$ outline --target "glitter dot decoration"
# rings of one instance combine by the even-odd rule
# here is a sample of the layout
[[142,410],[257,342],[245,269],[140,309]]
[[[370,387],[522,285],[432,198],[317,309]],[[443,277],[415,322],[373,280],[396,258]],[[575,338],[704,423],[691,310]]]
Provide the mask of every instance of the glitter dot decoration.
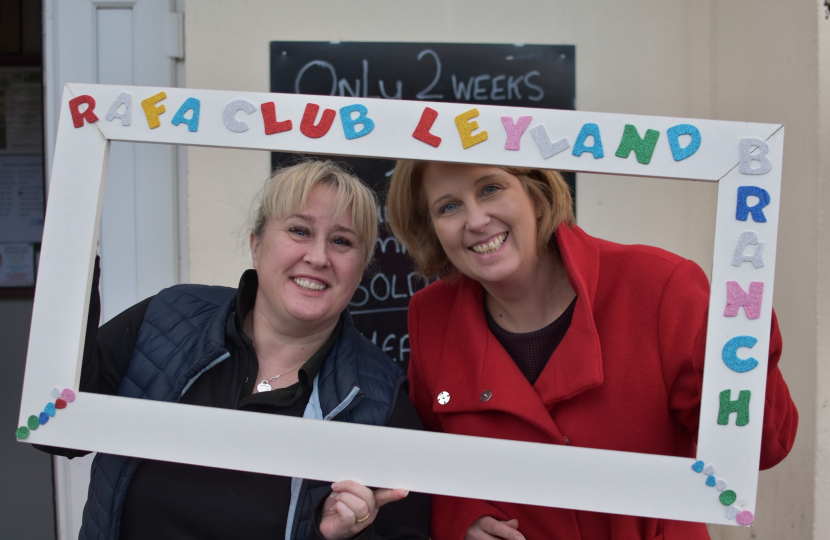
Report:
[[712,464],[707,464],[701,460],[693,462],[692,470],[697,473],[703,473],[707,476],[705,482],[708,487],[715,487],[720,494],[718,498],[721,504],[725,506],[725,516],[731,520],[736,520],[737,524],[743,526],[751,525],[754,521],[754,516],[752,512],[748,510],[742,510],[738,507],[743,507],[747,506],[747,500],[741,500],[738,506],[734,505],[738,498],[737,493],[733,490],[726,489],[727,483],[725,479],[715,477],[715,466]]
[[753,513],[747,510],[745,510],[738,513],[735,519],[738,524],[742,526],[747,526],[751,525],[754,521],[754,517]]
[[55,417],[58,410],[66,408],[68,404],[72,402],[76,399],[76,395],[73,390],[68,388],[62,390],[56,386],[49,394],[54,398],[56,398],[54,402],[47,403],[42,412],[37,415],[30,415],[27,420],[27,425],[21,426],[16,430],[15,435],[18,440],[22,440],[28,438],[32,431],[36,430],[39,426],[44,425],[48,422],[50,418]]
[[737,498],[737,494],[732,490],[726,490],[721,493],[719,498],[721,503],[727,506],[733,504]]

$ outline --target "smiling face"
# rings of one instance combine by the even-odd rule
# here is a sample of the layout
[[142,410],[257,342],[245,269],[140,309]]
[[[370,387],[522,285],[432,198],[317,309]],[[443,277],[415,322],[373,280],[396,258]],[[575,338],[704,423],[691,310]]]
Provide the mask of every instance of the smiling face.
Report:
[[251,248],[254,268],[257,272],[259,284],[256,299],[256,309],[263,312],[271,323],[287,332],[306,330],[310,333],[334,325],[359,285],[364,267],[366,249],[352,223],[350,211],[344,211],[339,217],[334,216],[336,188],[317,183],[311,190],[306,207],[281,219],[270,219],[260,237],[251,234]]
[[497,167],[438,163],[429,163],[423,170],[422,184],[432,224],[443,249],[450,261],[461,273],[484,284],[496,284],[523,279],[536,268],[539,257],[537,249],[537,210],[529,194],[517,177]]

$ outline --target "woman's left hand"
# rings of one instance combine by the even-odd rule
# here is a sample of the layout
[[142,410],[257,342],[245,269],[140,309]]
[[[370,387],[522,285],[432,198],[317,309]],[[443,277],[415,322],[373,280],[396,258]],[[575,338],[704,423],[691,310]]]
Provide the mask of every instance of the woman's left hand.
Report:
[[319,527],[320,533],[328,540],[341,540],[354,537],[374,522],[377,516],[379,508],[387,503],[400,500],[408,496],[408,491],[403,489],[379,489],[374,491],[354,481],[348,480],[332,484],[332,492],[323,504],[322,517]]

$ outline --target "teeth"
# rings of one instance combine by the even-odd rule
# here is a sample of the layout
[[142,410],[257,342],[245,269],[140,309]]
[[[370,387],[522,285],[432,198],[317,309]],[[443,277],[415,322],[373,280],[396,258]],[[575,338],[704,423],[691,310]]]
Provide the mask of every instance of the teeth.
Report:
[[320,291],[326,289],[326,285],[313,282],[306,279],[298,278],[293,278],[294,282],[304,289],[309,290],[316,291]]
[[472,246],[472,249],[478,253],[483,254],[489,254],[499,249],[503,244],[508,234],[504,233],[488,243],[484,243]]

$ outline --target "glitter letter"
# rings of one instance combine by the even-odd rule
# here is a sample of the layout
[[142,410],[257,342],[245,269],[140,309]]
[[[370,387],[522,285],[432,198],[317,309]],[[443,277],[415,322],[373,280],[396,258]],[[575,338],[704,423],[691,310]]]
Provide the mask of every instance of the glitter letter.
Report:
[[429,107],[425,107],[419,122],[415,130],[412,135],[415,139],[437,148],[440,144],[442,139],[439,137],[430,133],[430,131],[438,115],[437,111]]
[[[749,215],[751,212],[753,221],[761,223],[767,222],[762,209],[770,203],[770,194],[765,190],[756,186],[740,186],[738,189],[738,197],[736,211],[736,219],[742,221],[747,221]],[[747,206],[747,199],[750,195],[759,198],[759,203],[751,207]]]
[[645,137],[641,139],[635,126],[630,124],[626,124],[620,144],[615,154],[618,158],[627,158],[633,149],[638,162],[642,164],[649,164],[659,136],[659,132],[655,130],[649,129],[646,132]]
[[260,107],[264,122],[265,135],[270,135],[291,130],[293,126],[291,120],[277,121],[275,102],[267,102],[262,104]]
[[[589,152],[597,159],[603,158],[604,154],[600,132],[598,125],[593,123],[585,123],[582,128],[573,147],[572,154],[577,157],[581,156],[585,151]],[[594,142],[593,146],[588,147],[584,145],[589,136],[593,138]]]
[[[700,132],[695,126],[688,124],[681,124],[676,126],[672,127],[667,130],[667,135],[674,160],[679,161],[683,160],[691,156],[699,149],[702,138]],[[684,148],[680,147],[679,137],[682,135],[691,135],[691,142]]]
[[247,100],[243,99],[239,99],[231,102],[226,106],[223,112],[223,122],[227,129],[236,133],[241,133],[247,131],[249,128],[246,122],[237,120],[235,117],[238,111],[242,110],[249,115],[256,111],[254,104]]
[[[99,119],[94,113],[95,101],[93,97],[88,95],[82,95],[69,100],[69,107],[73,122],[74,128],[82,128],[85,120],[89,123],[94,123]],[[81,113],[79,109],[80,104],[87,104],[87,108]]]
[[469,120],[479,115],[479,111],[475,108],[470,110],[455,117],[455,121],[461,140],[463,148],[467,149],[488,139],[488,132],[484,131],[472,136],[472,132],[479,128],[478,122]]
[[727,305],[723,316],[730,317],[736,317],[740,307],[743,306],[746,314],[749,319],[758,319],[760,315],[764,284],[763,282],[753,281],[750,284],[748,293],[744,291],[738,282],[734,281],[727,281]]
[[[762,255],[764,246],[764,242],[759,242],[756,233],[749,231],[742,233],[733,255],[732,265],[740,267],[745,262],[752,262],[755,268],[760,268],[764,266]],[[757,245],[758,247],[753,255],[744,255],[744,251],[747,245]]]
[[322,115],[319,123],[315,126],[314,124],[319,108],[318,104],[308,103],[305,109],[303,118],[301,122],[300,131],[309,138],[321,138],[328,132],[336,116],[336,112],[331,109],[325,109]]
[[[739,169],[741,174],[756,175],[762,175],[770,171],[772,167],[770,160],[766,156],[769,150],[766,143],[762,140],[754,138],[741,138],[739,145],[739,159],[740,165]],[[757,161],[761,165],[757,168],[753,169],[751,165],[751,161]],[[757,146],[759,150],[759,154],[751,154],[751,148]]]
[[[123,126],[131,126],[131,94],[123,91],[115,100],[112,104],[105,118],[107,121],[111,121],[116,118],[120,119]],[[118,110],[122,105],[126,106],[125,107],[124,113],[119,113]]]
[[159,116],[165,112],[167,108],[163,104],[157,107],[156,104],[160,101],[166,99],[166,93],[163,91],[142,101],[141,104],[145,114],[150,129],[158,128],[161,124],[160,123]]
[[728,425],[730,413],[737,413],[736,426],[746,426],[749,422],[749,404],[751,396],[751,391],[747,390],[741,390],[737,401],[731,401],[731,390],[724,390],[719,394],[720,404],[717,422],[720,425]]
[[[375,126],[373,120],[367,117],[368,109],[360,103],[340,108],[340,116],[346,138],[350,140],[365,136],[372,132]],[[363,126],[359,132],[354,129],[357,124],[361,124]],[[352,120],[351,113],[357,112],[358,116]]]
[[[190,132],[198,132],[200,105],[200,101],[196,98],[191,97],[187,99],[174,116],[171,122],[173,125],[177,126],[183,123],[187,125]],[[188,110],[192,110],[193,112],[190,119],[184,117],[184,115]]]
[[563,138],[555,143],[551,143],[546,132],[544,125],[539,125],[530,130],[531,135],[540,150],[543,159],[547,159],[565,150],[570,146],[567,138]]
[[520,139],[523,134],[532,120],[532,116],[521,116],[515,124],[512,117],[508,116],[502,116],[501,119],[507,134],[507,139],[505,145],[505,150],[520,151]]
[[722,358],[727,367],[738,373],[744,373],[752,370],[760,364],[755,358],[751,357],[744,360],[737,357],[737,350],[740,348],[752,348],[757,342],[756,338],[749,336],[738,336],[729,340],[725,345],[722,351]]

